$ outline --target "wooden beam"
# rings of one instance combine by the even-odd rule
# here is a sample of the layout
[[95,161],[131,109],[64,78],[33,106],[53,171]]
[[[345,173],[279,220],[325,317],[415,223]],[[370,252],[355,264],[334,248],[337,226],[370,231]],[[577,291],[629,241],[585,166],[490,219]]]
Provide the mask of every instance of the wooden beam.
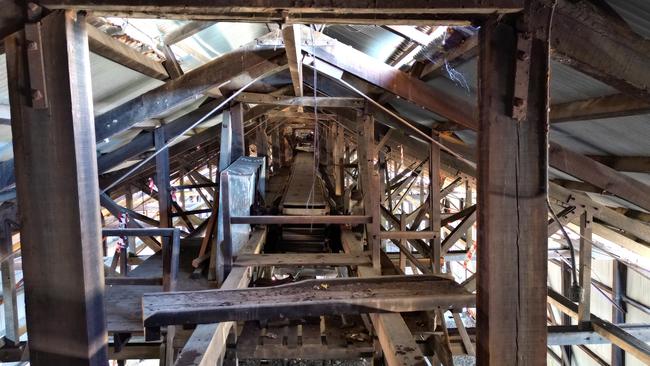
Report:
[[[84,13],[56,11],[46,16],[38,23],[29,25],[25,32],[16,33],[6,38],[7,64],[18,199],[21,217],[21,249],[26,299],[25,305],[29,335],[30,365],[45,365],[98,366],[108,364],[104,293],[99,196],[96,160],[89,53]],[[38,88],[42,96],[37,104],[23,91]],[[33,47],[27,48],[28,40]]]
[[[635,357],[646,364],[650,363],[650,346],[622,328],[598,317],[592,315],[591,324],[596,333]],[[561,311],[569,315],[574,318],[578,318],[578,306],[574,303],[570,301],[565,297],[549,288],[548,291],[548,300]]]
[[600,156],[590,155],[588,157],[617,171],[626,172],[650,173],[650,157],[644,156]]
[[162,64],[152,59],[121,42],[115,39],[93,26],[89,24],[87,26],[89,47],[92,52],[145,75],[160,80],[167,80],[169,76]]
[[[424,366],[427,364],[421,351],[404,320],[400,314],[371,314],[370,318],[382,349],[386,362],[390,366]],[[346,253],[351,254],[362,252],[362,244],[355,238],[355,234],[347,229],[343,229],[341,235],[341,239],[343,247]],[[380,275],[382,273],[369,266],[359,266],[358,271],[359,277],[372,277]]]
[[[0,40],[11,34],[22,29],[26,20],[26,10],[23,2],[16,0],[0,0],[0,8],[4,10],[0,15]],[[4,52],[4,46],[2,46],[3,54]]]
[[474,15],[482,15],[498,13],[510,13],[520,11],[524,5],[518,0],[468,0],[460,4],[455,0],[417,0],[406,2],[396,2],[389,0],[382,0],[369,3],[363,0],[352,0],[334,5],[328,0],[319,0],[308,2],[300,0],[270,0],[262,2],[255,0],[246,0],[238,2],[236,7],[229,0],[203,1],[188,5],[175,0],[140,0],[135,2],[107,0],[43,0],[39,3],[50,9],[72,8],[89,10],[100,15],[106,15],[158,17],[263,22],[329,23],[343,20],[347,23],[367,22],[372,20],[377,24],[397,24],[406,21],[428,21],[427,25],[434,19],[466,19]]
[[310,266],[350,266],[367,265],[371,264],[369,253],[357,254],[341,254],[335,253],[331,254],[313,253],[282,253],[280,254],[262,254],[240,255],[235,258],[234,267],[276,266],[281,267]]
[[95,118],[97,142],[131,127],[134,124],[159,115],[182,103],[190,101],[211,89],[224,83],[239,75],[246,74],[250,79],[274,70],[279,71],[285,67],[278,64],[284,64],[284,57],[276,58],[282,52],[265,49],[259,50],[256,41],[218,58],[160,86],[133,99]]
[[[581,100],[557,104],[551,106],[550,117],[551,123],[559,123],[588,120],[613,118],[650,113],[650,102],[645,100],[624,94],[616,94],[612,95]],[[616,125],[616,120],[612,120],[612,124]]]
[[301,46],[301,33],[299,25],[287,25],[282,30],[282,35],[287,55],[287,59],[291,76],[295,97],[303,97],[303,92],[302,55]]
[[[219,359],[225,354],[226,348],[226,340],[230,330],[235,323],[231,322],[221,322],[221,323],[198,325],[178,356],[175,366],[213,366],[217,364]],[[246,288],[251,279],[252,272],[252,268],[237,267],[232,270],[220,288],[225,290]],[[266,229],[257,229],[252,232],[249,240],[245,246],[241,248],[238,254],[242,255],[259,254],[266,240]]]
[[[477,217],[478,246],[477,339],[477,357],[483,365],[546,365],[546,344],[547,226],[546,187],[547,175],[546,148],[548,140],[549,30],[552,9],[543,2],[536,2],[534,9],[527,9],[518,21],[519,28],[505,20],[490,19],[480,28],[479,103],[480,117],[478,138]],[[528,73],[518,76],[517,82],[524,83],[526,111],[521,122],[512,118],[514,71],[518,62],[527,62]],[[518,57],[518,32],[527,32],[532,43],[524,58]]]
[[[425,84],[385,64],[375,65],[377,61],[362,59],[363,54],[359,55],[351,48],[334,43],[330,46],[318,48],[316,52],[316,56],[360,78],[366,82],[377,85],[387,90],[471,129],[476,129],[476,123],[472,116],[478,115],[476,109],[458,98],[442,91],[437,97],[449,103],[448,105],[440,105],[430,103],[432,96],[425,101],[416,98],[413,94],[417,96],[429,95],[419,88],[431,89]],[[552,143],[549,151],[550,165],[584,181],[591,183],[645,209],[650,209],[650,197],[645,193],[649,189],[647,185],[607,167],[582,155],[565,148],[556,143]]]
[[585,156],[565,148],[555,143],[551,142],[549,152],[549,162],[551,166],[573,176],[598,187],[645,209],[650,211],[650,195],[647,194],[649,186],[635,179],[620,173],[615,170],[604,165],[600,164]]
[[[339,68],[350,74],[399,96],[426,109],[469,128],[476,129],[477,113],[476,108],[466,101],[430,87],[422,81],[386,64],[319,32],[313,32],[313,36],[328,45],[314,49],[308,46],[303,46],[303,51],[313,53],[318,58]],[[305,37],[312,35],[304,27]]]
[[201,324],[223,321],[266,320],[289,315],[296,317],[319,315],[425,311],[439,308],[446,309],[474,306],[474,295],[468,292],[452,280],[433,275],[421,276],[385,276],[370,278],[345,278],[306,280],[284,285],[261,288],[252,288],[232,290],[211,290],[148,294],[143,295],[143,321],[146,328],[184,324]]
[[328,108],[362,108],[365,104],[364,99],[343,97],[317,97],[315,98],[311,96],[303,97],[272,96],[267,94],[251,93],[245,92],[238,95],[235,99],[236,100],[243,103],[256,104],[263,104],[281,106],[302,106]]
[[592,265],[592,228],[593,216],[590,210],[584,210],[580,217],[580,236],[579,267],[580,269],[579,282],[581,289],[578,314],[578,323],[580,326],[587,327],[591,319],[591,299]]
[[647,99],[650,85],[650,74],[646,71],[650,62],[650,42],[632,30],[628,25],[602,10],[596,5],[588,1],[575,1],[561,0],[557,4],[552,27],[553,31],[552,44],[555,60],[571,66],[625,93],[642,97]]

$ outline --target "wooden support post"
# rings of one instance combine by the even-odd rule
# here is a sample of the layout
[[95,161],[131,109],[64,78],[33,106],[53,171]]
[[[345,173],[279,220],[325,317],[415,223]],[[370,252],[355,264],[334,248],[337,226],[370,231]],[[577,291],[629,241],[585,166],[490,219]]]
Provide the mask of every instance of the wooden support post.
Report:
[[[563,261],[560,263],[561,267],[562,290],[562,294],[567,294],[571,291],[572,281],[572,275],[570,265]],[[573,356],[573,348],[570,346],[564,346],[563,356],[563,360],[564,364],[572,365]],[[568,314],[561,313],[560,316],[561,324],[563,325],[570,326],[572,323],[571,318]]]
[[338,197],[342,196],[344,191],[345,186],[344,181],[344,147],[345,144],[344,139],[344,129],[335,122],[334,127],[336,130],[335,142],[334,147],[334,167],[335,195]]
[[[169,190],[170,184],[169,149],[165,147],[165,136],[164,129],[156,129],[154,135],[154,139],[156,151],[160,151],[156,157],[156,185],[158,189],[160,228],[167,228],[172,227],[171,216],[171,198]],[[168,242],[168,239],[162,238],[162,242]]]
[[[623,299],[626,293],[627,279],[627,266],[623,263],[617,260],[613,260],[613,276],[612,289],[613,301],[619,307],[613,306],[612,323],[617,324],[621,324],[625,323],[625,313],[627,310],[627,304]],[[614,344],[612,345],[611,366],[625,366],[625,351],[618,346]]]
[[592,230],[591,228],[593,217],[590,210],[585,210],[580,217],[580,235],[579,268],[580,270],[579,283],[581,287],[581,292],[579,306],[578,322],[579,326],[589,328],[591,316],[590,305],[591,299],[592,247]]
[[[169,150],[165,145],[166,138],[164,129],[159,128],[154,131],[154,143],[156,151],[160,151],[156,157],[156,174],[158,193],[160,228],[166,228],[173,227],[171,214],[170,177]],[[175,336],[175,326],[168,326],[166,330],[164,348],[164,353],[161,353],[161,365],[170,366],[173,364],[173,340]],[[172,238],[168,237],[161,237],[163,257],[168,256],[173,244]],[[170,291],[168,287],[165,291]]]
[[[132,187],[129,185],[126,190],[125,197],[125,205],[127,209],[132,211],[133,209],[133,194]],[[128,244],[128,253],[130,253],[135,255],[136,253],[136,242],[135,238],[131,237],[133,238],[127,238]],[[133,217],[129,217],[129,220],[136,219]],[[127,257],[127,263],[128,261],[128,255],[127,253],[126,259]]]
[[374,147],[374,120],[372,116],[366,114],[360,116],[361,121],[358,125],[359,133],[358,159],[361,178],[361,183],[363,194],[365,215],[372,216],[372,222],[366,225],[367,242],[372,254],[373,268],[381,272],[380,256],[381,258],[381,248],[379,236],[381,208],[380,210],[379,177],[378,172],[375,166],[376,155]]
[[31,365],[38,366],[103,366],[108,365],[100,218],[99,191],[88,43],[85,14],[72,11],[54,11],[37,23],[27,25],[24,31],[5,38],[18,202],[20,207],[22,255],[26,301],[25,305],[29,335],[28,343]]
[[273,174],[277,174],[282,164],[281,160],[281,154],[280,131],[279,127],[273,130],[271,134],[272,144],[272,160]]
[[[429,203],[429,228],[437,234],[429,241],[431,253],[430,254],[432,269],[434,273],[441,273],[441,242],[440,233],[441,229],[440,216],[440,185],[439,181],[440,165],[440,147],[436,144],[430,143],[429,172],[429,193],[428,197]],[[435,132],[431,135],[436,140],[439,138]]]
[[[547,244],[547,172],[549,68],[549,27],[551,8],[544,2],[533,2],[520,17],[519,29],[507,19],[490,18],[481,27],[480,34],[478,170],[478,227],[477,356],[478,365],[546,365],[547,350],[546,344]],[[529,52],[518,53],[518,38],[528,34],[531,42]],[[524,83],[525,98],[514,101],[514,83]],[[525,114],[519,121],[512,118],[513,104],[522,107],[525,103]],[[528,72],[515,78],[513,71],[521,61],[526,59]]]
[[[470,184],[470,180],[469,178],[465,180],[465,192],[464,209],[473,205],[473,195],[472,188]],[[468,228],[466,235],[466,240],[465,238],[467,250],[470,250],[474,243],[473,229],[473,225]]]

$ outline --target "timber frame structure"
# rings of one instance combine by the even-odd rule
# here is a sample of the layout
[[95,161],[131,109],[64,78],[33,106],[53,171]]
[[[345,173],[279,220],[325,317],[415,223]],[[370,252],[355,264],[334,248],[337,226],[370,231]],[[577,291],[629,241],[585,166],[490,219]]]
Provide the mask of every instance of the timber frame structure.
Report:
[[[581,153],[549,131],[555,125],[649,114],[650,42],[636,33],[602,1],[577,0],[311,0],[42,0],[38,1],[0,0],[6,15],[0,16],[8,83],[11,128],[16,184],[0,207],[1,264],[5,328],[0,360],[43,365],[127,365],[129,360],[159,359],[161,365],[193,365],[338,360],[351,364],[370,362],[391,365],[457,365],[463,357],[478,365],[574,365],[579,351],[600,365],[650,364],[650,325],[625,321],[629,307],[650,315],[650,305],[626,293],[631,275],[650,280],[650,185],[650,156],[623,157]],[[266,24],[269,32],[188,70],[183,68],[171,47],[219,22]],[[156,84],[96,114],[91,53],[155,80]],[[184,20],[146,52],[95,25],[107,17]],[[323,26],[378,26],[403,40],[387,62],[343,43]],[[608,95],[556,103],[552,91],[552,62],[575,70],[616,91]],[[469,59],[476,59],[476,85],[465,92],[446,79],[442,87],[434,80]],[[615,270],[606,282],[592,273],[604,256]],[[450,42],[440,47],[434,29],[456,27]],[[598,291],[611,303],[606,315],[593,309]],[[26,326],[20,325],[18,287],[24,291]],[[442,54],[416,59],[413,55],[435,46]],[[588,345],[612,344],[606,359]],[[21,263],[24,285],[17,284],[15,263]],[[558,288],[548,265],[561,271]]]

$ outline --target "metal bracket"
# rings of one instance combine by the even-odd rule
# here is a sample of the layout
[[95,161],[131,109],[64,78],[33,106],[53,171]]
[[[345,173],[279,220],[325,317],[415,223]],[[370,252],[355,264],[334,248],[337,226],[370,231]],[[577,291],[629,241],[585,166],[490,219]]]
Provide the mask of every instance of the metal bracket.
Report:
[[532,43],[532,37],[530,33],[526,32],[518,32],[516,61],[513,93],[512,112],[511,117],[517,121],[521,121],[526,118],[527,113],[530,66],[530,58]]
[[36,109],[48,109],[47,89],[45,75],[44,59],[42,47],[42,37],[41,22],[36,23],[29,23],[25,24],[26,49],[31,90],[32,107]]

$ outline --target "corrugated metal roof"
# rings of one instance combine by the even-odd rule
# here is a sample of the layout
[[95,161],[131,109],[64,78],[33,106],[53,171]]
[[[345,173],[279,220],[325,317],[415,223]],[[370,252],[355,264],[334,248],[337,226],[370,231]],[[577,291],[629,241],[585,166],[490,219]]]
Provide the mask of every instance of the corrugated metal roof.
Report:
[[629,24],[631,28],[643,37],[650,39],[650,1],[646,0],[606,0],[609,5]]
[[632,116],[553,124],[551,128],[551,138],[565,147],[583,154],[596,155],[635,156],[650,156],[650,115]]
[[385,62],[395,50],[398,45],[405,39],[379,26],[369,25],[330,25],[325,28],[324,33],[329,36],[338,39],[339,41],[382,61]]

